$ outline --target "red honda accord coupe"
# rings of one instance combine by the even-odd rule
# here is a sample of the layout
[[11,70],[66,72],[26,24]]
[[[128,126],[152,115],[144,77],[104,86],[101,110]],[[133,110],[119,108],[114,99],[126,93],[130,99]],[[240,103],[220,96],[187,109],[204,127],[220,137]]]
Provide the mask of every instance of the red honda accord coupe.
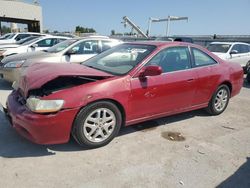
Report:
[[226,109],[230,98],[239,93],[243,83],[243,71],[239,65],[225,62],[202,47],[190,43],[172,42],[139,42],[135,43],[125,43],[111,49],[81,64],[53,64],[47,63],[35,64],[27,69],[19,84],[8,97],[7,104],[7,112],[15,129],[22,135],[35,143],[44,144],[55,144],[68,142],[71,134],[79,144],[94,148],[106,145],[117,135],[121,127],[134,124],[148,120],[197,109],[206,108],[209,114],[218,115]]

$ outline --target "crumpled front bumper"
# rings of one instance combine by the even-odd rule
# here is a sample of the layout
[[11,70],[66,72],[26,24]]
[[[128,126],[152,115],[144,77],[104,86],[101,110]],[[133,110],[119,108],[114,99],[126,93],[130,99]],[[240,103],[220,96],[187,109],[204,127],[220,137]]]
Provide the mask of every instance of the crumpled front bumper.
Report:
[[18,102],[19,94],[17,91],[13,91],[9,96],[7,102],[7,109],[4,110],[6,114],[10,121],[11,125],[15,128],[18,133],[31,141],[38,144],[54,144],[65,143],[69,141],[71,130],[72,125],[76,115],[79,110],[78,108],[62,110],[54,114],[37,114],[30,111],[26,106]]

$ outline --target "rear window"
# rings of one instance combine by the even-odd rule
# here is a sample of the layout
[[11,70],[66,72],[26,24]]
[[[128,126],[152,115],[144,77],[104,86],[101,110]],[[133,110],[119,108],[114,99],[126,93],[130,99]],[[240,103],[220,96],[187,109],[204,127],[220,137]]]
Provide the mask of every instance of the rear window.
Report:
[[195,67],[205,66],[210,65],[217,64],[217,62],[212,58],[208,55],[200,50],[195,48],[192,48],[192,51],[194,58]]
[[231,46],[230,44],[209,44],[207,48],[208,50],[212,52],[223,53],[227,53]]

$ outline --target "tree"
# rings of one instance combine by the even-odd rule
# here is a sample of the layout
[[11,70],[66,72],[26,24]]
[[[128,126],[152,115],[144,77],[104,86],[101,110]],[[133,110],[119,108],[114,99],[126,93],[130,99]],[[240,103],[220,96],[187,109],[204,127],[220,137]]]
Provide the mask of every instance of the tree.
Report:
[[10,27],[2,26],[0,29],[1,29],[1,33],[5,34],[6,33],[10,33],[11,31]]
[[84,28],[86,27],[76,26],[75,32],[78,33],[96,33],[96,31],[92,28],[86,28],[88,27]]
[[115,35],[115,33],[116,35],[115,30],[111,30],[111,35]]

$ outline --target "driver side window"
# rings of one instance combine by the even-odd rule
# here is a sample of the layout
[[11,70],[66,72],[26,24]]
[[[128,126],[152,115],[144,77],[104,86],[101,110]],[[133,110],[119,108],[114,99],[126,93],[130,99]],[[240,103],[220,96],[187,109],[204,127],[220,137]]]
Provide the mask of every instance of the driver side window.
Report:
[[187,47],[172,47],[165,49],[160,52],[156,55],[148,62],[146,66],[151,65],[156,65],[161,67],[163,72],[170,72],[188,69],[192,68],[191,67],[191,65],[189,55],[189,51]]
[[45,39],[43,40],[42,40],[36,43],[38,47],[49,47],[53,46],[53,39]]
[[72,52],[73,50],[75,54],[95,54],[99,53],[99,49],[98,42],[97,40],[89,40],[91,41],[85,41],[77,44],[73,47],[72,48]]
[[237,53],[241,53],[240,45],[239,44],[235,44],[232,48],[231,52],[232,51],[237,51]]

